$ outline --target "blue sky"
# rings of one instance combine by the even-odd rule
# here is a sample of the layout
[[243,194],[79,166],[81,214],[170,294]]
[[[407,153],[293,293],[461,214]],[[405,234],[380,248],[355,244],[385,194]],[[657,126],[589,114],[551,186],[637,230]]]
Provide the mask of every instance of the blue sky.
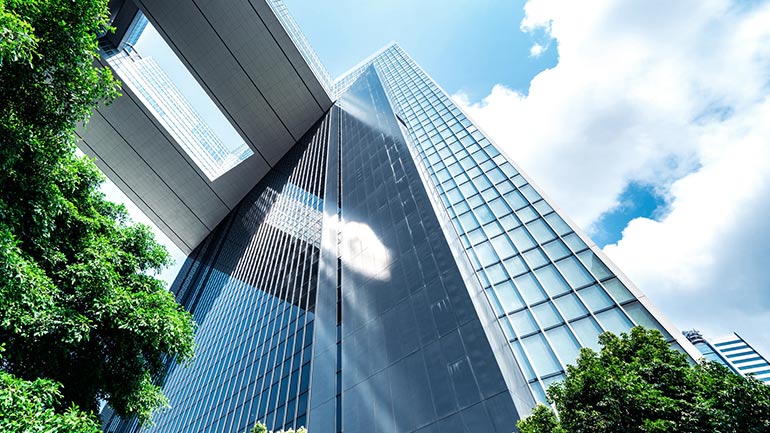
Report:
[[495,84],[502,84],[525,93],[532,78],[544,69],[554,66],[557,60],[556,49],[548,50],[536,58],[530,57],[530,48],[540,35],[532,35],[521,32],[518,27],[524,16],[523,1],[487,0],[482,1],[460,0],[445,1],[431,0],[358,1],[354,0],[327,1],[285,0],[285,4],[333,78],[338,76],[392,40],[400,45],[450,94],[463,92],[475,100],[487,95]]
[[[509,157],[522,167],[562,211],[588,232],[599,246],[680,329],[699,328],[712,337],[735,330],[766,353],[770,353],[770,261],[770,232],[765,227],[770,208],[770,92],[767,75],[770,65],[770,1],[694,0],[608,0],[581,3],[568,0],[488,1],[332,1],[283,0],[333,78],[392,40],[398,42],[469,114]],[[530,55],[534,45],[547,47],[539,57]]]
[[[283,0],[333,78],[393,39],[400,44],[470,115],[567,215],[586,230],[592,238],[680,329],[699,328],[712,337],[737,330],[767,354],[770,345],[770,274],[763,259],[770,258],[770,235],[757,224],[770,209],[770,127],[764,126],[770,114],[770,92],[766,71],[770,69],[770,1],[693,0],[667,1],[606,0],[586,3],[566,0],[488,1],[332,1]],[[539,56],[531,56],[535,44],[546,48]]]

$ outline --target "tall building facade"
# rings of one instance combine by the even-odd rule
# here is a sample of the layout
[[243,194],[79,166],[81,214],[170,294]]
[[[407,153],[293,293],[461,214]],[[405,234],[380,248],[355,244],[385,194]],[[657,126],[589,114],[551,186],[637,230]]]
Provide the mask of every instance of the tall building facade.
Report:
[[242,140],[230,149],[222,141],[155,60],[151,57],[144,57],[133,47],[149,23],[142,13],[137,13],[124,42],[117,48],[112,49],[105,57],[124,84],[130,87],[179,145],[200,168],[209,179],[213,180],[234,167],[247,158],[253,153]]
[[[555,207],[509,157],[480,130],[445,93],[398,45],[392,43],[327,87],[335,103],[189,255],[171,289],[197,321],[196,359],[189,367],[171,366],[161,383],[173,409],[158,415],[148,432],[246,432],[258,421],[275,430],[307,426],[312,433],[401,432],[507,432],[539,402],[545,402],[545,388],[560,380],[583,346],[597,348],[597,336],[605,331],[625,332],[638,325],[660,330],[672,346],[695,357],[698,351],[672,326],[586,236]],[[103,414],[104,430],[122,433],[140,430],[135,420],[122,420],[107,409]],[[279,17],[287,12],[278,1],[268,2]],[[300,31],[289,25],[289,35]]]
[[713,339],[707,339],[698,330],[688,330],[683,333],[702,354],[704,358],[721,364],[727,367],[735,373],[744,376],[752,376],[765,383],[770,385],[770,362],[740,336],[736,333]]

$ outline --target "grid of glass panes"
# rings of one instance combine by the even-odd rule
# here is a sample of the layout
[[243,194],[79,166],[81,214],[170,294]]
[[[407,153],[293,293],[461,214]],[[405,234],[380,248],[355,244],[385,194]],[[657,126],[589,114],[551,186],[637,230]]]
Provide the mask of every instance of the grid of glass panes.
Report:
[[267,3],[273,11],[278,20],[282,25],[291,39],[295,46],[308,64],[314,74],[318,79],[324,89],[329,95],[333,95],[333,88],[332,81],[328,72],[320,60],[294,19],[289,12],[282,0],[269,0]]
[[426,169],[445,207],[482,286],[536,399],[545,401],[544,389],[552,382],[563,378],[565,366],[575,360],[581,346],[597,348],[597,335],[604,331],[625,332],[636,324],[658,329],[671,341],[671,336],[562,218],[553,209],[527,180],[472,123],[448,97],[396,44],[373,59],[396,111],[406,125],[422,161],[417,162]]

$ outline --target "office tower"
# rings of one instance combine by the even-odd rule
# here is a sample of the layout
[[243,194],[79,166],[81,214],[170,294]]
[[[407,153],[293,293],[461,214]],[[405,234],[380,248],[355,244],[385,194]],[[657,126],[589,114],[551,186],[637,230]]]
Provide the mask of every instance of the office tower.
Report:
[[[637,324],[660,330],[672,346],[694,357],[698,352],[571,221],[565,218],[508,156],[485,136],[436,83],[395,43],[387,46],[333,83],[324,83],[297,34],[280,2],[251,2],[277,45],[286,40],[303,46],[292,53],[290,44],[273,51],[279,61],[289,59],[308,91],[308,108],[325,107],[312,125],[233,206],[192,250],[171,289],[199,323],[195,363],[186,368],[173,366],[162,383],[173,409],[157,416],[152,432],[245,432],[259,420],[273,430],[308,426],[311,433],[364,432],[512,432],[517,420],[545,399],[546,386],[563,378],[566,365],[574,361],[581,346],[595,347],[602,331],[625,332]],[[137,426],[104,413],[106,430],[133,432]],[[145,0],[139,5],[162,26],[165,9]],[[188,225],[160,217],[169,233],[178,233]],[[119,119],[122,106],[113,111],[99,111],[104,118]],[[194,235],[178,235],[179,245],[189,245]],[[85,148],[97,143],[84,134]],[[237,112],[227,111],[237,126]],[[270,27],[273,19],[285,28]]]
[[770,364],[766,359],[741,337],[736,333],[713,339],[707,339],[696,329],[682,332],[702,354],[704,358],[720,363],[736,373],[745,376],[753,376],[765,383],[770,384]]

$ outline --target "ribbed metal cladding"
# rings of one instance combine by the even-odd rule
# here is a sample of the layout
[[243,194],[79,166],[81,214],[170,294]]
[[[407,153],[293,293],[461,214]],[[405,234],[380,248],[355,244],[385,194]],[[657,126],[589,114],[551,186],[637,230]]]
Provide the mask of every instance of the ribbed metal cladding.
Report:
[[[199,326],[196,332],[196,359],[187,368],[172,366],[162,386],[173,408],[154,417],[155,425],[143,432],[246,432],[259,420],[273,430],[296,428],[306,424],[313,330],[322,223],[329,122],[326,115],[313,127],[200,246],[188,257],[172,288],[178,299],[193,315]],[[103,416],[105,431],[134,432],[139,430],[135,420],[123,421],[112,415]]]

